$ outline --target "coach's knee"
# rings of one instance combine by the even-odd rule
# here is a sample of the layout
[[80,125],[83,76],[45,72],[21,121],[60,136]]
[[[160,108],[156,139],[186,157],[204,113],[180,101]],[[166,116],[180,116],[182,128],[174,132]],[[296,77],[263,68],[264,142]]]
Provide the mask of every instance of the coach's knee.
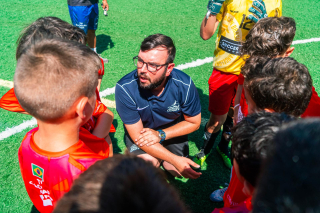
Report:
[[157,159],[152,156],[148,154],[140,154],[142,155],[138,155],[138,157],[143,159],[144,160],[148,162],[151,162],[155,167],[159,167],[160,166],[160,162],[157,160],[159,159]]

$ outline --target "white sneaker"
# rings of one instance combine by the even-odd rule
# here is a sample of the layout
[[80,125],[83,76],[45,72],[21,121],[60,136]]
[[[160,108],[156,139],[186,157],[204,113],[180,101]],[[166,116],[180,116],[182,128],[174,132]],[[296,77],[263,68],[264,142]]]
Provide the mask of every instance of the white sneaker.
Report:
[[216,190],[215,191],[211,193],[210,198],[211,201],[216,202],[222,202],[223,200],[223,198],[225,191],[229,188],[227,187],[224,188]]

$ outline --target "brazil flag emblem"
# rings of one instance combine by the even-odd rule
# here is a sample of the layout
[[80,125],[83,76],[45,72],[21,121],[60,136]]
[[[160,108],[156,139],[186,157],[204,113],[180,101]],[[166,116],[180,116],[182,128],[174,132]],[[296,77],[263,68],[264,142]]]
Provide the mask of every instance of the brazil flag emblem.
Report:
[[43,168],[40,167],[34,164],[32,164],[32,174],[37,177],[42,179],[43,181],[43,176],[44,172]]

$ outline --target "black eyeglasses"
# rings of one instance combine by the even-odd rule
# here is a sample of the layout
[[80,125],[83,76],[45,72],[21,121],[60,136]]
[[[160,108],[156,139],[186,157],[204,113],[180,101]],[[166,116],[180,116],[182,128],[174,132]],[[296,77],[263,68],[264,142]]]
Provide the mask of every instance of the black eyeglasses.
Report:
[[145,62],[140,58],[138,56],[134,56],[136,57],[133,57],[133,61],[134,65],[138,68],[142,68],[144,65],[145,63],[147,67],[147,70],[151,72],[156,72],[161,69],[162,66],[168,66],[168,63],[161,65],[154,64]]

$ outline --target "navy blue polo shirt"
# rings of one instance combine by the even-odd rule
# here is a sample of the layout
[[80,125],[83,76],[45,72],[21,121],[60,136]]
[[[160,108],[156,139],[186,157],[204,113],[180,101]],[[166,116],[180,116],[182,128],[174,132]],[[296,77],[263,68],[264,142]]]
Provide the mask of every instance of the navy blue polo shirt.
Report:
[[200,99],[196,88],[190,76],[179,70],[173,69],[170,75],[163,91],[159,97],[152,94],[150,90],[140,88],[137,73],[137,69],[124,76],[116,85],[115,91],[116,107],[118,113],[124,124],[136,124],[141,118],[144,128],[159,129],[170,127],[183,120],[183,115],[191,116],[192,117],[198,115],[201,111]]

